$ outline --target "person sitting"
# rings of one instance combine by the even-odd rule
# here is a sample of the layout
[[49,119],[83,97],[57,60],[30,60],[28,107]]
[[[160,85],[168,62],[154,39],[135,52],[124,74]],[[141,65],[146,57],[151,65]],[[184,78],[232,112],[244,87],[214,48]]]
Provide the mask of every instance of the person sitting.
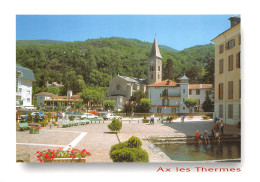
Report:
[[210,144],[210,140],[206,129],[203,136],[203,137],[206,144]]
[[198,129],[195,133],[195,138],[200,145],[202,143]]

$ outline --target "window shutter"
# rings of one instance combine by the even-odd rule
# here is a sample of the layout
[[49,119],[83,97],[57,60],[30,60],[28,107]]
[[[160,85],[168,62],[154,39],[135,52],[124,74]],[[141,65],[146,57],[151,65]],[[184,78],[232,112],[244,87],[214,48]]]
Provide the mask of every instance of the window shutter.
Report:
[[235,45],[235,39],[233,39],[233,48]]
[[228,41],[225,45],[225,48],[227,51],[228,47]]

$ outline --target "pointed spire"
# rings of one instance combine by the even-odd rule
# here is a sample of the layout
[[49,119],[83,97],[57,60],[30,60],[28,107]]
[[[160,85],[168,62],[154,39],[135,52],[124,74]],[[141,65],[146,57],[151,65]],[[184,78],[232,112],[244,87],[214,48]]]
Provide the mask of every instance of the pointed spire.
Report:
[[157,42],[156,38],[154,38],[154,40],[150,55],[150,57],[157,57],[162,59],[162,56],[161,56],[159,48]]

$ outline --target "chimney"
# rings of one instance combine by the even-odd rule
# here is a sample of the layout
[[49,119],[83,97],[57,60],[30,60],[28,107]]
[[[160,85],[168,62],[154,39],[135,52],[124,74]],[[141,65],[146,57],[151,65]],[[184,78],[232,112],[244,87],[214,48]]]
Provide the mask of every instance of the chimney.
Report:
[[235,26],[236,25],[240,22],[240,17],[236,16],[233,16],[228,19],[229,20],[230,20],[231,27]]

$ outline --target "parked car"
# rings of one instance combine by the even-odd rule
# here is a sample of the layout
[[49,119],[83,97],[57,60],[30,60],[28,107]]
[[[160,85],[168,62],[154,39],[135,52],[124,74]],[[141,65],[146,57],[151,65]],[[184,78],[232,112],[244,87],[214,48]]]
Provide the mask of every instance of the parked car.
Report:
[[79,117],[81,118],[79,119],[86,119],[90,118],[90,119],[94,118],[98,118],[98,116],[94,115],[91,113],[85,113]]
[[121,117],[116,115],[112,113],[106,113],[108,114],[104,114],[103,117],[104,120],[116,118],[117,119],[121,119]]
[[69,117],[74,116],[76,118],[80,118],[81,115],[83,115],[83,113],[76,111],[72,112],[68,112],[65,114]]

